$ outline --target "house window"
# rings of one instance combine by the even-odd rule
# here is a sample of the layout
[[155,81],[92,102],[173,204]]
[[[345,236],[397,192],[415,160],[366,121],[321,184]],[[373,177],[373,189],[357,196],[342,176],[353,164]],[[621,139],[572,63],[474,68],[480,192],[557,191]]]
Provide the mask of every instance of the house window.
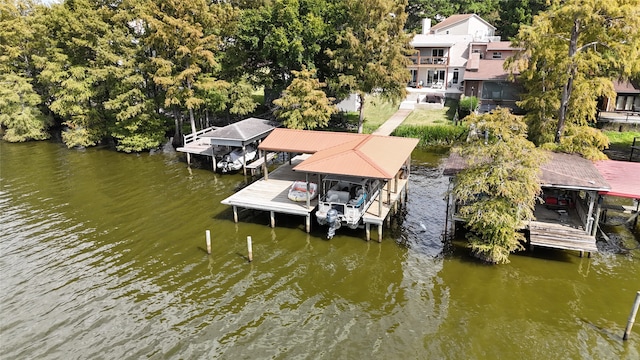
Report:
[[444,55],[444,49],[432,49],[432,56],[437,57],[443,57]]
[[457,84],[459,81],[459,71],[458,69],[454,69],[453,72],[452,84]]
[[502,53],[500,52],[493,52],[493,54],[492,58],[495,59],[501,59],[502,57]]

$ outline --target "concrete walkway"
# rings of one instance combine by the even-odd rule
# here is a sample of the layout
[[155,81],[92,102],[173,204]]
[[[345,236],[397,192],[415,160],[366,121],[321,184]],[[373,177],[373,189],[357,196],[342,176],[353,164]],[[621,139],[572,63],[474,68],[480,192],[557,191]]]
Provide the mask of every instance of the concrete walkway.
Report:
[[412,111],[411,109],[400,109],[397,111],[375,131],[371,134],[378,135],[382,135],[389,136],[407,117]]

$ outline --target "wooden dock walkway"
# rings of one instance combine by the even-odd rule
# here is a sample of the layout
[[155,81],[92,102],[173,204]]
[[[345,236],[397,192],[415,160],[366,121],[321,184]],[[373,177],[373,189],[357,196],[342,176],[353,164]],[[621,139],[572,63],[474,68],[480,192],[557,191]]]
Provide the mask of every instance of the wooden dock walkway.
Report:
[[[306,202],[294,202],[288,198],[288,192],[291,185],[294,181],[306,181],[305,173],[296,172],[291,169],[311,155],[298,155],[291,160],[291,164],[287,163],[283,164],[268,175],[268,180],[262,178],[252,183],[246,187],[225,199],[220,202],[223,204],[233,206],[234,221],[238,222],[237,207],[259,210],[270,212],[271,223],[271,227],[275,227],[275,213],[282,213],[292,215],[304,216],[306,219],[307,233],[310,231],[311,221],[311,214],[317,205],[317,198],[311,201],[308,208]],[[315,180],[309,179],[310,183]]]
[[529,225],[530,235],[530,246],[539,246],[560,249],[580,251],[581,257],[585,251],[590,256],[591,252],[597,252],[596,238],[586,233],[584,229],[561,224],[537,221],[531,221]]

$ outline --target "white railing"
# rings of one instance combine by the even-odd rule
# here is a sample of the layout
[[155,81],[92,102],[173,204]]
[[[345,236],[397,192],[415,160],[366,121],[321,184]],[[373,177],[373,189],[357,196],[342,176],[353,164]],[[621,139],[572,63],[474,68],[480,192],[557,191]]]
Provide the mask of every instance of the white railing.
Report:
[[212,126],[193,133],[187,135],[183,135],[184,139],[184,143],[185,147],[186,145],[195,141],[198,140],[201,135],[207,132],[217,129],[217,127]]

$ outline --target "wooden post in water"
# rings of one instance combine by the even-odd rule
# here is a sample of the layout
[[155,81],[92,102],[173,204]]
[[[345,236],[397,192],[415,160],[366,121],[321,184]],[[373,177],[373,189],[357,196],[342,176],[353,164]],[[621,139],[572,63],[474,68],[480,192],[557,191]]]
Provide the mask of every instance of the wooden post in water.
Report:
[[206,240],[207,252],[210,256],[211,252],[211,239],[210,230],[206,230]]
[[623,340],[628,340],[628,338],[635,320],[640,304],[640,291],[637,291],[635,299],[634,304],[632,308],[625,331],[624,335],[623,336]]
[[247,236],[247,240],[248,254],[248,259],[250,263],[253,259],[252,250],[252,241],[251,236]]

